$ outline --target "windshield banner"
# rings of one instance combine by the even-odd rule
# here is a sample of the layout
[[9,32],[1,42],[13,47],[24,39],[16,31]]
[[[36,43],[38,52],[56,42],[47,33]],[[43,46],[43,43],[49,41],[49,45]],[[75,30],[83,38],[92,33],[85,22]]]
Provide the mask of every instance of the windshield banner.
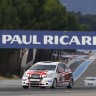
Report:
[[96,32],[74,31],[42,31],[26,30],[1,30],[0,33],[0,48],[30,48],[47,49],[95,49],[96,47]]

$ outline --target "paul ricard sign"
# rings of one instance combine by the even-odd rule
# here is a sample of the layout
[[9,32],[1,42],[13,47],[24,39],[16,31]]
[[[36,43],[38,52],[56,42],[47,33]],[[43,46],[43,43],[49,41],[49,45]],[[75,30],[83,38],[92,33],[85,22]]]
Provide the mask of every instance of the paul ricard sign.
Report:
[[67,31],[69,32],[65,31],[43,31],[27,30],[0,30],[0,48],[31,48],[48,49],[95,49],[96,47],[96,32],[86,32],[84,31],[85,32],[77,31],[79,32],[75,31]]

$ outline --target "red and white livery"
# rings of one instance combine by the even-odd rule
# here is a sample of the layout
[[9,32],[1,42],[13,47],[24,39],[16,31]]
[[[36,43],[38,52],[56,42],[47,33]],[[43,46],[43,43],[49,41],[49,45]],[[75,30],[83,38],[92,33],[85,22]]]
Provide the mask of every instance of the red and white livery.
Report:
[[72,76],[72,72],[69,67],[65,64],[61,62],[54,62],[46,61],[44,62],[38,62],[30,67],[24,74],[22,78],[22,85],[24,89],[28,89],[26,88],[31,87],[37,86],[43,88],[47,87],[54,88],[64,86],[68,88],[72,88],[74,83],[73,77]]

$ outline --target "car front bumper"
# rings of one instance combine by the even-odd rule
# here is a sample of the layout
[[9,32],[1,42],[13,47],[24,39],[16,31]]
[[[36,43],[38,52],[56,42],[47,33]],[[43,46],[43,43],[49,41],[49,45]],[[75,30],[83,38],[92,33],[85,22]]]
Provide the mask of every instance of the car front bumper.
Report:
[[92,83],[84,83],[84,86],[89,87],[96,87],[96,84]]
[[47,78],[37,79],[33,79],[23,78],[22,81],[22,86],[40,86],[44,87],[42,86],[47,87],[51,87],[53,82],[53,79],[51,78]]

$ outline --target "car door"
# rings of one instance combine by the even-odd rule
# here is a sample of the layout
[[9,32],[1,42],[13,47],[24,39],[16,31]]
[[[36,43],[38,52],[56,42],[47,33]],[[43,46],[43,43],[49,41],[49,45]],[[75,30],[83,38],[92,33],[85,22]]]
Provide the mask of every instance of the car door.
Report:
[[69,82],[71,77],[72,77],[72,72],[68,66],[66,65],[64,65],[65,69],[65,73],[64,78],[65,78],[65,82]]
[[60,63],[60,65],[59,63],[57,67],[58,77],[58,84],[61,86],[63,86],[64,82],[64,68],[62,63]]

